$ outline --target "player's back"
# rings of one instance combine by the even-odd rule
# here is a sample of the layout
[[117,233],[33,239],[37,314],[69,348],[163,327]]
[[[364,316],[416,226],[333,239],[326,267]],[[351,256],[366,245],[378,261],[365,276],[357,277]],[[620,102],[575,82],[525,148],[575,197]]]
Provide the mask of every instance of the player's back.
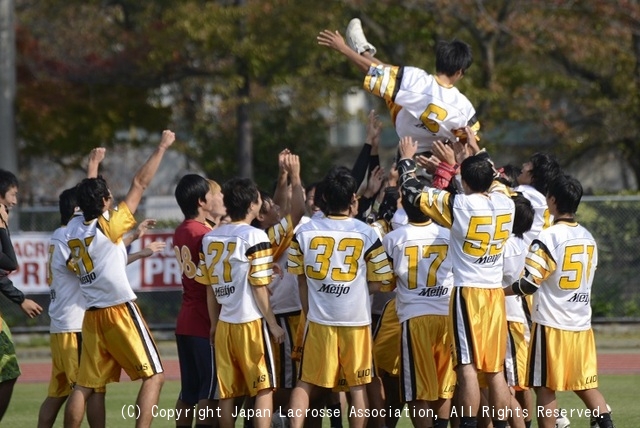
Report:
[[533,296],[532,320],[537,323],[560,329],[578,331],[590,328],[591,316],[590,296],[593,279],[598,262],[597,245],[589,231],[577,223],[570,223],[562,221],[542,231],[532,244],[526,262],[526,269],[537,279],[542,278],[539,289]]
[[505,242],[511,234],[513,225],[514,205],[512,199],[500,192],[491,192],[487,194],[475,193],[468,195],[455,195],[452,208],[451,247],[453,258],[454,285],[484,288],[501,288],[503,271],[503,261],[502,254]]
[[103,308],[113,306],[136,299],[126,274],[127,257],[127,251],[121,237],[135,225],[135,220],[124,203],[120,203],[117,210],[109,210],[97,218],[90,221],[81,221],[72,220],[67,227],[67,242],[71,252],[71,258],[80,281],[80,285],[88,307]]
[[449,230],[429,221],[429,223],[419,224],[410,223],[387,234],[382,241],[386,252],[391,258],[393,262],[393,269],[396,276],[396,302],[399,321],[403,322],[410,318],[423,315],[449,315],[449,301],[453,284],[452,269],[452,258],[448,257],[450,236]]
[[265,232],[245,223],[232,223],[223,225],[206,234],[202,240],[202,248],[206,266],[205,281],[212,286],[216,299],[221,305],[220,320],[230,323],[244,323],[263,318],[253,296],[251,286],[267,286],[270,282],[273,271],[272,266],[273,261],[271,245]]
[[210,323],[206,301],[206,288],[195,278],[203,274],[198,268],[203,236],[210,231],[211,227],[193,219],[186,219],[176,229],[173,236],[174,249],[181,272],[181,280],[183,289],[182,298],[182,304],[176,321],[176,334],[181,334],[202,337],[209,337]]
[[301,226],[297,231],[293,240],[289,260],[289,270],[296,274],[305,274],[309,291],[309,311],[307,317],[310,321],[328,325],[361,326],[371,324],[371,312],[368,285],[368,281],[378,281],[391,274],[388,260],[375,231],[365,223],[345,216],[329,216],[313,220]]
[[[67,261],[70,255],[70,250],[67,244],[66,235],[66,226],[62,226],[54,231],[49,242],[48,274],[47,279],[50,289],[50,303],[48,311],[51,320],[50,333],[56,333],[81,330],[86,303],[80,289],[79,280],[75,273],[67,268]],[[82,221],[80,216],[77,221]]]
[[529,244],[535,239],[542,230],[550,226],[553,220],[553,216],[550,215],[546,201],[546,197],[531,185],[519,185],[514,190],[523,194],[531,203],[534,210],[534,216],[533,223],[529,231],[524,233],[524,237],[527,244]]
[[418,142],[418,152],[429,151],[436,140],[454,139],[456,135],[451,131],[468,126],[479,126],[475,119],[475,109],[469,100],[456,87],[444,84],[438,81],[437,77],[415,67],[397,67],[379,66],[386,74],[367,76],[364,85],[365,89],[402,108],[391,106],[392,118],[397,132],[400,138],[407,136],[411,137]]

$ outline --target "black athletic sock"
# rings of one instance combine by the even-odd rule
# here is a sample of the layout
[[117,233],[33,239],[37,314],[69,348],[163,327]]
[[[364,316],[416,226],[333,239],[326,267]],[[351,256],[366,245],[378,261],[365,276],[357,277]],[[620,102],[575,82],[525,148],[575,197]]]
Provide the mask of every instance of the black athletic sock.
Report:
[[460,428],[477,428],[477,418],[475,417],[461,417],[460,420]]
[[611,418],[611,414],[609,413],[602,413],[597,419],[598,426],[601,428],[615,428],[615,427]]
[[506,428],[507,426],[507,421],[499,420],[493,420],[492,422],[494,428]]
[[341,402],[330,404],[325,407],[331,410],[330,423],[330,428],[342,428]]
[[434,428],[447,428],[448,426],[449,420],[447,419],[438,418],[435,422]]
[[525,421],[525,428],[531,428],[532,424],[532,421]]

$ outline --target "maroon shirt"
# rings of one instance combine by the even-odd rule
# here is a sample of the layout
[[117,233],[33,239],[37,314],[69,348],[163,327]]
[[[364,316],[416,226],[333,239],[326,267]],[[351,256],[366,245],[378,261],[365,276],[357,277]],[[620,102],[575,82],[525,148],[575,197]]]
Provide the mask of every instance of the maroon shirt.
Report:
[[195,279],[199,262],[199,256],[203,236],[212,229],[208,226],[195,220],[190,219],[184,221],[176,228],[173,238],[174,249],[182,272],[181,280],[183,288],[182,303],[177,319],[175,334],[209,338],[211,325],[208,314],[206,292],[206,286],[199,283]]

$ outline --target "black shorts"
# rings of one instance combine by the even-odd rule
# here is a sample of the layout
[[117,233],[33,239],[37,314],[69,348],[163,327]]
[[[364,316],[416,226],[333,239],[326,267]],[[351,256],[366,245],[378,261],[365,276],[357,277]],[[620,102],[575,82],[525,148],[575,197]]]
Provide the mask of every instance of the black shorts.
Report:
[[176,339],[181,377],[181,390],[179,396],[179,400],[188,405],[195,405],[198,401],[207,399],[212,400],[218,398],[217,383],[217,375],[215,367],[215,362],[213,346],[207,338],[183,335],[176,335]]

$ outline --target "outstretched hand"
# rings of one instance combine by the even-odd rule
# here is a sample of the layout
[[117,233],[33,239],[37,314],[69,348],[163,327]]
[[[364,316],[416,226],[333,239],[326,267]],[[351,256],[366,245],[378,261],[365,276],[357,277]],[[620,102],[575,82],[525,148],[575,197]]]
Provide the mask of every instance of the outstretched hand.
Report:
[[344,49],[349,49],[344,39],[337,30],[335,31],[325,30],[321,31],[317,37],[317,41],[319,45],[328,47],[340,52],[344,52]]
[[412,159],[415,155],[417,151],[417,142],[410,137],[406,136],[400,140],[398,149],[400,155],[400,159]]
[[379,138],[381,133],[382,127],[382,123],[379,118],[374,109],[369,112],[367,126],[366,144],[370,144],[372,147],[377,149],[379,145]]
[[137,229],[137,239],[141,238],[149,229],[153,229],[156,224],[157,221],[154,219],[146,219],[140,223]]

